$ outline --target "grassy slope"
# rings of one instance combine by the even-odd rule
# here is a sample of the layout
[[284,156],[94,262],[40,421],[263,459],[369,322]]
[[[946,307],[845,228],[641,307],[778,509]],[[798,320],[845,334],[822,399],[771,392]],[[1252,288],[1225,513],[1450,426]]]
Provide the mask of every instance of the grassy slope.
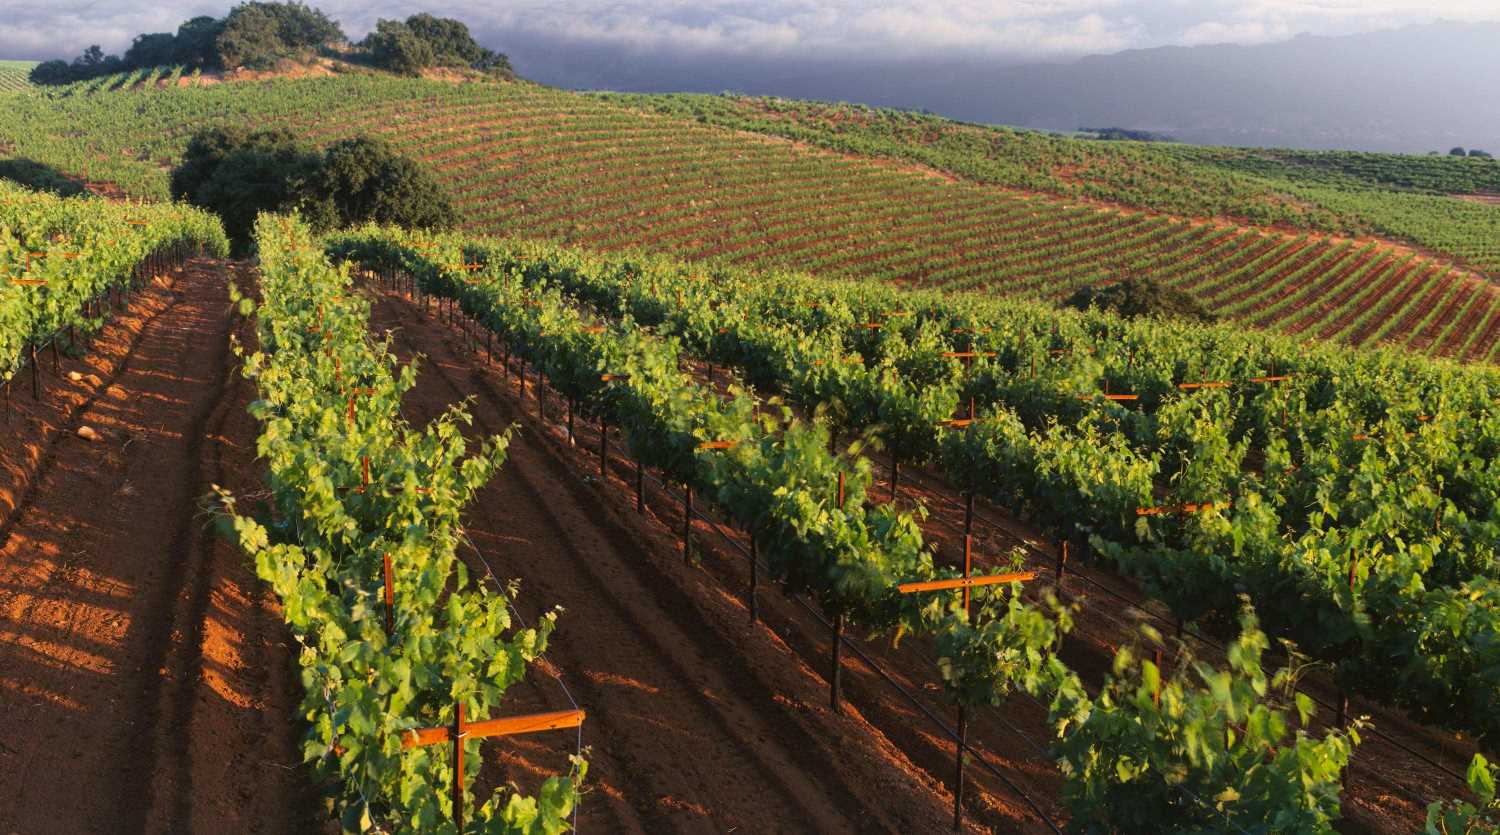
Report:
[[0,60],[0,93],[22,91],[31,89],[33,85],[29,82],[29,73],[37,62],[28,61]]
[[[1263,221],[1317,227],[1340,223],[1338,214],[1286,196],[1242,174],[1158,157],[1099,173],[1091,157],[1102,144],[1057,140],[1050,157],[1027,137],[997,146],[988,165],[1002,176],[952,175],[952,166],[837,153],[607,99],[515,83],[457,84],[353,74],[345,77],[229,83],[190,89],[133,89],[105,78],[48,95],[12,97],[0,137],[15,153],[141,196],[165,197],[167,172],[194,130],[213,123],[290,126],[320,143],[363,132],[380,134],[433,167],[455,193],[473,231],[559,240],[604,249],[647,248],[682,256],[955,289],[981,289],[1056,298],[1083,283],[1128,274],[1152,274],[1191,290],[1217,309],[1249,322],[1312,337],[1335,337],[1361,344],[1382,340],[1471,359],[1493,358],[1500,343],[1500,298],[1489,283],[1395,248],[1209,222],[1083,201],[1079,197],[1112,197],[1115,204],[1156,207],[1180,216],[1242,214],[1234,206],[1260,207]],[[1058,170],[1054,154],[1071,153],[1077,167]],[[1073,178],[1069,188],[1055,189],[1048,176]]]
[[609,100],[720,125],[791,138],[830,148],[921,162],[974,181],[1115,201],[1129,205],[1199,216],[1216,216],[1345,234],[1381,234],[1436,251],[1500,276],[1500,207],[1449,199],[1447,195],[1500,194],[1500,161],[1438,156],[1220,148],[1154,143],[1082,141],[1039,132],[966,124],[924,114],[859,106],[733,96],[600,94]]

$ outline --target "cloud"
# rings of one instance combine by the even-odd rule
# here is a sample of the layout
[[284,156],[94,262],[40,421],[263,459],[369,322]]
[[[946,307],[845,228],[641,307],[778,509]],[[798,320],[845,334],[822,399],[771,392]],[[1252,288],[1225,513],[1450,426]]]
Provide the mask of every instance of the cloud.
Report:
[[1296,33],[1285,22],[1257,20],[1235,22],[1208,21],[1191,26],[1184,31],[1179,40],[1184,45],[1218,44],[1222,43],[1255,44],[1284,40]]
[[[313,0],[358,39],[381,17],[394,18],[421,11],[460,18],[491,39],[494,48],[522,50],[528,39],[654,54],[796,57],[804,59],[953,57],[1027,59],[1113,51],[1128,47],[1218,41],[1252,43],[1285,38],[1300,32],[1340,34],[1443,18],[1470,20],[1500,18],[1498,0],[1054,0],[513,0],[492,5],[471,0]],[[92,42],[120,52],[139,31],[172,31],[180,21],[197,14],[223,15],[234,0],[162,0],[148,5],[135,0],[0,0],[6,24],[0,28],[0,57],[50,57],[76,54]]]
[[1493,0],[1306,0],[1207,0],[1204,19],[1184,27],[1176,42],[1190,45],[1208,43],[1261,43],[1286,39],[1302,32],[1331,35],[1352,34],[1441,19],[1465,21],[1500,21],[1500,4]]

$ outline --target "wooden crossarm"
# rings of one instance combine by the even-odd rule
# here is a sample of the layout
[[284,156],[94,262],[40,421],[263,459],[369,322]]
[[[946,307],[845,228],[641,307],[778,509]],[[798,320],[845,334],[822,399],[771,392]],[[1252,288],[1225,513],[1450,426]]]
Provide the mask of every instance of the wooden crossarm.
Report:
[[[462,724],[460,734],[463,738],[484,738],[516,735],[576,727],[586,719],[586,712],[582,710],[559,711],[493,719]],[[453,728],[448,726],[409,730],[402,733],[402,748],[408,749],[433,745],[451,741],[453,737]]]
[[931,591],[938,591],[967,588],[1033,580],[1037,576],[1035,571],[1025,571],[983,576],[960,577],[951,579],[906,583],[898,585],[898,591],[904,594]]
[[582,333],[593,334],[603,333],[606,329],[606,326],[602,325],[594,325],[592,326],[587,326],[581,329]]
[[945,358],[958,358],[962,359],[980,357],[992,357],[996,356],[996,352],[970,351],[959,352],[955,351],[943,352],[941,356]]
[[1248,382],[1255,383],[1266,383],[1283,382],[1292,379],[1292,375],[1268,375],[1249,378]]
[[[1365,433],[1351,434],[1351,440],[1357,442],[1369,441],[1374,439],[1374,436]],[[1405,438],[1411,438],[1415,436],[1415,433],[1409,431],[1404,433]]]
[[497,736],[506,736],[577,727],[586,719],[585,710],[577,709],[494,719],[477,722],[465,726],[465,735],[470,737],[485,738]]
[[737,445],[737,441],[725,440],[703,442],[696,447],[696,451],[719,450],[730,449]]
[[1157,516],[1179,514],[1188,514],[1216,509],[1224,510],[1230,508],[1230,502],[1209,502],[1207,503],[1188,503],[1180,505],[1151,507],[1139,507],[1135,510],[1138,516]]

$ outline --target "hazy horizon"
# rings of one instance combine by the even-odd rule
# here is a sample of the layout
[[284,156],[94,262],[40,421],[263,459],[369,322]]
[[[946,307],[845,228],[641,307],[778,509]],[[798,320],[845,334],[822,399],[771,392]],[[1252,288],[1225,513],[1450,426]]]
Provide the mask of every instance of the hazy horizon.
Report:
[[[759,0],[711,0],[656,2],[637,0],[523,0],[497,9],[484,4],[437,0],[431,2],[324,0],[312,4],[338,19],[351,39],[362,37],[379,18],[396,18],[423,11],[463,19],[486,45],[515,56],[541,55],[566,46],[580,63],[588,64],[595,51],[654,59],[710,56],[726,60],[883,60],[910,61],[962,59],[1006,63],[1064,59],[1165,45],[1256,44],[1287,40],[1300,34],[1348,35],[1440,20],[1500,21],[1500,7],[1491,0],[1193,0],[954,0],[940,4],[926,0]],[[200,14],[222,16],[234,4],[223,0],[164,0],[146,7],[124,0],[3,0],[7,24],[0,32],[0,59],[44,59],[73,56],[95,42],[109,52],[122,52],[137,33],[174,30],[181,21]]]
[[[1500,86],[1500,66],[1467,31],[1495,32],[1500,6],[1492,0],[1447,0],[1435,4],[1398,0],[1009,0],[1003,2],[904,0],[864,3],[853,0],[707,0],[699,3],[586,0],[517,3],[501,9],[460,2],[318,0],[355,41],[381,18],[401,18],[421,10],[467,22],[479,42],[509,55],[521,76],[558,87],[646,92],[727,92],[853,102],[929,111],[962,120],[1057,130],[1115,126],[1156,131],[1190,142],[1418,152],[1447,149],[1445,143],[1500,148],[1500,116],[1491,91]],[[0,30],[0,58],[71,58],[92,42],[120,54],[137,33],[171,30],[194,14],[224,15],[233,4],[219,0],[169,0],[144,10],[118,0],[1,0],[10,24]]]

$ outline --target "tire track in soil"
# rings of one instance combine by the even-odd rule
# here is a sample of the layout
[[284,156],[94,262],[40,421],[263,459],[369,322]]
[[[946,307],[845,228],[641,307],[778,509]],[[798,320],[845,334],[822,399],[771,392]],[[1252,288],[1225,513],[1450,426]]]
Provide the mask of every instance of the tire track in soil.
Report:
[[[739,629],[742,611],[714,581],[670,556],[675,550],[664,535],[624,523],[529,426],[514,435],[506,464],[469,510],[465,525],[501,578],[522,578],[521,606],[560,603],[565,609],[546,660],[564,673],[589,716],[584,740],[592,746],[590,783],[596,790],[584,799],[582,827],[615,831],[946,831],[947,802],[927,785],[928,779],[850,707],[839,718],[829,715],[824,681],[765,631]],[[429,356],[403,409],[409,419],[429,419],[455,400],[473,396],[476,431],[493,434],[519,415],[518,407],[491,387],[482,368],[450,347],[438,330],[405,301],[377,296],[371,321],[376,330],[396,328],[396,350],[405,357],[415,350]],[[529,748],[506,777],[530,789],[542,775],[566,769],[562,754],[572,743],[554,741]],[[556,709],[568,705],[549,682],[530,687],[528,709]]]
[[[57,447],[76,430],[82,410],[94,404],[102,393],[124,372],[134,357],[145,330],[170,308],[170,304],[162,303],[159,292],[147,291],[146,304],[132,304],[131,308],[148,308],[141,311],[130,309],[112,315],[103,332],[95,336],[85,352],[85,362],[100,359],[91,349],[102,341],[108,340],[122,329],[128,333],[119,362],[113,364],[101,382],[90,386],[91,381],[87,381],[81,394],[76,394],[59,379],[42,376],[40,401],[29,408],[12,402],[7,406],[8,424],[16,420],[12,410],[19,412],[25,421],[45,437],[45,446],[33,449],[36,461],[17,468],[22,481],[11,509],[0,524],[0,549],[7,544],[16,521],[34,499],[37,486],[51,470]],[[30,372],[23,370],[10,381],[8,388],[15,387]],[[138,313],[145,315],[138,326],[132,321]],[[62,410],[54,410],[57,400],[62,400]],[[6,399],[17,396],[7,390]]]
[[298,762],[297,698],[287,635],[274,600],[250,571],[232,543],[217,540],[198,506],[211,481],[224,475],[235,490],[254,489],[254,423],[245,412],[250,391],[230,362],[228,339],[234,326],[221,264],[195,260],[172,290],[166,304],[143,322],[111,383],[77,409],[69,423],[93,426],[102,438],[92,444],[69,434],[58,439],[51,462],[34,482],[34,499],[12,516],[12,535],[0,555],[0,663],[15,710],[0,711],[0,737],[18,746],[1,753],[0,788],[9,801],[0,812],[0,830],[30,832],[316,831],[321,825],[311,801],[311,783],[300,770],[265,766]]

